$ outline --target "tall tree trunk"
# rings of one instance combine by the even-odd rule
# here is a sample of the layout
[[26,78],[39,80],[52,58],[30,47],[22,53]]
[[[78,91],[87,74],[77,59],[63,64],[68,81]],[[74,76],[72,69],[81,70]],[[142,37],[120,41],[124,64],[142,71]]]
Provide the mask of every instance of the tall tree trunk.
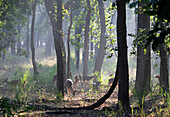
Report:
[[84,61],[83,66],[83,78],[85,78],[87,76],[88,72],[88,65],[89,51],[89,29],[90,21],[91,7],[90,9],[91,5],[90,7],[90,1],[88,0],[86,0],[87,6],[87,10],[88,8],[87,13],[86,19],[85,30],[85,37],[84,46],[84,50],[83,63]]
[[[81,34],[84,24],[84,23],[77,22],[75,25],[75,36],[76,44],[75,48],[76,62],[76,68],[77,72],[79,72],[79,68],[80,58],[80,42]],[[76,12],[76,16],[82,17],[80,16],[80,12],[78,9]],[[84,14],[86,12],[86,8],[83,12]]]
[[[140,104],[142,103],[141,100],[143,96],[144,96],[149,92],[150,88],[151,69],[150,56],[150,44],[146,49],[146,53],[144,50],[144,46],[140,45],[138,45],[137,50],[137,64],[136,79],[135,88],[139,101],[140,99]],[[138,17],[138,32],[141,29],[148,29],[149,31],[150,27],[150,20],[149,15],[143,14],[139,14]],[[139,7],[143,7],[145,4],[144,0],[141,1],[143,2],[139,3]]]
[[161,60],[160,65],[160,76],[159,81],[160,85],[164,92],[166,91],[169,92],[169,75],[168,70],[169,62],[167,61],[169,61],[166,48],[165,48],[164,44],[159,44],[160,56],[161,57],[160,62]]
[[38,49],[40,46],[40,37],[39,33],[40,35],[39,29],[38,29],[36,37],[36,44]]
[[19,39],[17,41],[17,53],[18,57],[20,54],[21,42],[21,32],[20,19],[18,22],[18,27],[17,25],[19,35]]
[[13,32],[12,34],[12,38],[13,42],[11,44],[11,54],[14,55],[15,55],[15,36]]
[[75,48],[76,62],[76,70],[79,71],[80,55],[80,37],[82,30],[83,26],[81,23],[80,26],[76,26],[79,24],[76,24],[75,29],[75,34],[76,44]]
[[70,35],[72,24],[72,19],[73,5],[73,0],[71,0],[71,6],[70,13],[71,11],[70,16],[70,24],[68,28],[68,35],[67,39],[68,37],[67,42],[67,46],[68,56],[67,61],[68,59],[67,64],[67,78],[69,78],[70,74],[69,76],[70,72]]
[[94,69],[94,73],[97,72],[99,72],[100,75],[102,65],[103,63],[105,53],[106,39],[105,33],[106,33],[105,17],[104,9],[103,0],[98,0],[99,6],[100,21],[101,27],[100,43],[100,47],[98,51],[98,53],[96,57]]
[[91,49],[90,54],[90,58],[92,61],[94,57],[93,52],[93,44],[94,46],[93,41],[93,34],[91,29],[91,40],[90,49],[91,47],[90,51]]
[[128,65],[127,48],[127,43],[126,36],[127,32],[126,27],[126,7],[125,0],[117,0],[117,9],[118,13],[117,20],[117,32],[118,48],[118,60],[119,68],[118,66],[119,72],[119,85],[118,96],[118,100],[121,102],[124,109],[128,109],[130,108],[129,101],[129,76]]
[[64,76],[65,74],[63,73],[66,73],[65,70],[66,67],[63,65],[67,65],[65,63],[63,54],[66,54],[62,51],[65,49],[63,43],[64,45],[62,37],[62,0],[57,1],[57,21],[55,20],[56,18],[54,14],[56,14],[55,11],[53,3],[54,3],[54,0],[44,0],[47,11],[50,18],[50,21],[52,26],[54,39],[55,47],[57,58],[57,78],[58,76],[57,83],[57,87],[59,91],[60,94],[61,92],[64,97]]
[[50,28],[52,27],[48,27],[48,31],[46,43],[46,56],[49,56],[47,57],[51,56],[51,37],[52,39],[51,33],[51,29]]
[[32,61],[34,72],[34,76],[35,78],[38,74],[36,63],[35,58],[35,53],[34,40],[34,28],[35,20],[35,16],[36,8],[37,0],[35,0],[32,7],[33,14],[32,19],[31,32],[31,45],[32,57]]
[[28,16],[26,30],[26,49],[28,53],[28,57],[29,56],[29,52],[30,50],[29,51],[30,47],[30,41],[29,37],[30,39],[29,35],[30,37],[29,32],[29,16]]

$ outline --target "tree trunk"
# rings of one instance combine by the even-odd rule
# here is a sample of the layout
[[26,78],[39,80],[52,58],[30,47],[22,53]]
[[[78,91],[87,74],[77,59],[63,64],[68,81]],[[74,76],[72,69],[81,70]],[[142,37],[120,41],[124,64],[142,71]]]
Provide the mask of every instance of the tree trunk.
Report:
[[55,47],[57,58],[57,78],[58,76],[57,83],[57,87],[59,91],[60,94],[61,92],[63,97],[64,95],[64,77],[65,73],[64,75],[65,69],[67,67],[64,67],[64,59],[62,54],[66,54],[61,51],[65,49],[61,46],[65,46],[63,45],[62,34],[62,0],[57,1],[57,21],[55,20],[56,18],[54,14],[56,14],[55,11],[53,3],[54,3],[54,0],[44,0],[47,11],[50,18],[51,25],[52,25],[54,40]]
[[48,29],[48,31],[46,43],[46,55],[47,57],[51,56],[51,37],[52,39],[51,32],[50,28],[51,28],[50,26]]
[[89,51],[89,32],[90,18],[91,10],[90,5],[90,1],[88,0],[86,0],[87,6],[87,10],[88,8],[87,13],[86,19],[85,30],[85,37],[84,46],[84,50],[83,63],[84,61],[83,66],[83,78],[85,78],[87,76],[88,72],[88,65]]
[[96,57],[94,69],[94,73],[96,72],[100,72],[99,73],[100,76],[101,69],[103,62],[105,54],[106,39],[106,35],[105,37],[106,32],[105,17],[104,9],[103,0],[98,0],[99,6],[100,21],[101,27],[100,43],[100,47],[98,51],[99,51]]
[[[76,44],[75,48],[76,62],[76,68],[77,72],[79,72],[79,68],[80,58],[80,41],[82,29],[84,25],[83,23],[77,22],[75,25],[75,36]],[[80,11],[77,10],[76,12],[76,16],[82,17],[80,15]],[[83,12],[85,13],[86,12],[86,8]]]
[[90,58],[92,61],[94,57],[93,52],[93,44],[94,46],[93,41],[93,34],[91,29],[91,40],[90,49],[91,47],[90,51],[91,49],[90,54]]
[[68,37],[67,42],[67,46],[68,56],[67,61],[68,59],[67,64],[67,78],[71,77],[70,76],[69,73],[70,75],[70,35],[72,24],[72,19],[73,5],[73,1],[71,0],[71,6],[70,13],[71,11],[70,16],[70,24],[68,28],[68,35],[67,39]]
[[21,43],[21,30],[20,21],[18,21],[18,25],[17,29],[18,27],[19,39],[17,41],[17,54],[19,57],[20,53]]
[[161,57],[160,62],[161,60],[160,65],[160,74],[159,83],[161,87],[163,90],[164,93],[166,91],[169,92],[169,75],[168,70],[169,62],[167,61],[169,61],[167,52],[165,47],[164,44],[159,44],[160,56]]
[[38,74],[36,63],[35,58],[35,53],[34,40],[34,28],[35,20],[35,16],[36,8],[37,0],[35,0],[32,7],[33,14],[32,19],[31,32],[31,44],[32,58],[32,62],[34,71],[34,75],[35,79]]
[[127,34],[126,25],[126,7],[125,0],[117,0],[117,9],[118,13],[117,20],[117,32],[118,48],[118,60],[119,68],[118,66],[119,72],[119,85],[118,96],[118,100],[121,102],[124,109],[128,109],[130,108],[129,101],[129,79],[128,64],[127,51],[127,47],[126,32]]
[[15,36],[13,32],[12,34],[12,38],[13,42],[11,44],[11,54],[14,55],[15,55]]
[[[140,99],[140,104],[142,103],[141,100],[143,97],[143,96],[147,95],[147,94],[150,90],[150,85],[151,71],[150,54],[150,45],[146,48],[146,52],[144,52],[144,46],[140,45],[138,45],[137,50],[137,64],[136,79],[135,88],[139,101]],[[150,19],[148,15],[144,14],[139,14],[138,17],[138,32],[141,29],[150,29]],[[141,5],[141,7],[145,5],[144,3],[146,2],[142,1],[143,2],[139,4],[139,8]]]
[[75,48],[76,62],[76,70],[79,71],[80,55],[80,37],[82,30],[83,26],[81,23],[78,27],[77,25],[79,24],[74,24],[76,25],[75,28],[75,34],[76,44]]
[[30,40],[29,37],[30,39],[29,34],[29,15],[28,17],[26,29],[26,49],[28,53],[29,56],[30,43],[29,45],[30,41],[29,43]]

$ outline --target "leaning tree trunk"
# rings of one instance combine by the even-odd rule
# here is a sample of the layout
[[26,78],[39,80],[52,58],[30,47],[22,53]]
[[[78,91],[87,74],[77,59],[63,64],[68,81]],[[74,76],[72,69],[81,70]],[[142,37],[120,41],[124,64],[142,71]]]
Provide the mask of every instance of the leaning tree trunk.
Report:
[[[150,55],[150,44],[147,48],[146,46],[146,53],[144,50],[144,46],[142,45],[138,45],[137,50],[137,64],[136,79],[135,88],[139,101],[140,99],[141,100],[143,96],[147,95],[148,91],[149,93],[150,87],[151,70]],[[141,29],[145,29],[149,30],[150,28],[150,20],[149,15],[143,14],[139,14],[138,17],[138,32]],[[143,0],[141,1],[143,2],[138,5],[141,6],[141,7],[145,5],[145,2]],[[140,105],[142,102],[140,100]]]
[[91,10],[90,5],[90,1],[88,0],[86,0],[87,6],[87,10],[88,8],[87,13],[86,19],[85,30],[85,34],[84,49],[83,64],[83,78],[85,78],[87,76],[88,72],[88,66],[86,65],[88,65],[89,51],[89,32],[90,18]]
[[[95,62],[94,71],[94,73],[97,72],[100,74],[102,65],[103,63],[105,53],[106,39],[105,33],[106,33],[105,17],[104,9],[103,0],[98,0],[99,6],[100,21],[101,27],[100,43],[100,47],[97,54]],[[95,78],[94,81],[96,80]]]
[[35,78],[38,74],[38,72],[35,59],[35,53],[34,40],[34,28],[35,20],[35,16],[36,8],[37,0],[35,0],[32,7],[33,14],[32,19],[31,33],[31,45],[32,57],[32,61],[34,72],[34,76]]
[[57,87],[59,91],[60,94],[61,92],[64,97],[64,77],[65,69],[64,64],[65,66],[64,58],[62,52],[63,49],[64,51],[64,47],[61,47],[65,45],[63,45],[62,32],[62,0],[57,1],[57,22],[56,19],[55,21],[56,17],[54,14],[56,14],[55,11],[54,4],[53,6],[54,0],[44,0],[48,15],[49,15],[50,21],[52,26],[54,39],[55,47],[57,58],[57,78],[58,76],[57,83]]
[[125,0],[117,0],[117,9],[118,13],[117,20],[117,33],[118,49],[118,60],[119,68],[118,66],[119,72],[119,85],[118,96],[118,100],[121,102],[124,109],[128,109],[130,108],[129,101],[129,79],[128,62],[127,51],[127,47],[126,32],[127,34],[126,25],[126,7]]
[[169,92],[169,75],[168,70],[169,62],[167,61],[169,61],[166,49],[164,45],[165,44],[159,44],[160,56],[161,59],[159,60],[161,61],[160,64],[160,74],[159,83],[164,92],[166,91]]
[[71,77],[70,76],[69,73],[70,75],[70,35],[72,24],[72,19],[73,5],[73,0],[71,0],[71,6],[70,13],[71,11],[70,16],[70,24],[68,28],[68,35],[67,39],[68,37],[67,42],[67,48],[68,54],[67,61],[68,59],[67,64],[67,78]]

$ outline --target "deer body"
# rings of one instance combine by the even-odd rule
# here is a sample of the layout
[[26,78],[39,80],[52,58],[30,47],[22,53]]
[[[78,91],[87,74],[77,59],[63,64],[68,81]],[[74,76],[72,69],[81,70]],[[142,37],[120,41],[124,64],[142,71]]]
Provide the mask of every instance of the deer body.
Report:
[[67,79],[65,83],[65,87],[67,88],[68,92],[68,93],[72,93],[73,97],[75,94],[76,90],[74,90],[73,85],[73,81],[71,79]]
[[110,78],[108,84],[108,86],[111,86],[114,80],[114,78]]
[[73,82],[75,85],[76,87],[78,82],[79,82],[79,78],[76,74],[73,78]]
[[9,82],[8,79],[9,78],[5,79],[2,83],[5,83],[10,86],[22,86],[24,88],[26,84],[26,82],[25,80],[23,84],[22,84],[20,79],[18,80],[13,80]]

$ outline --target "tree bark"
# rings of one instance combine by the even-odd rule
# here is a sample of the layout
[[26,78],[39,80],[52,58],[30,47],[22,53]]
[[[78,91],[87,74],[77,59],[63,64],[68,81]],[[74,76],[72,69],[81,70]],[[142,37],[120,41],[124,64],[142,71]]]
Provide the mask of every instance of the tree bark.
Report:
[[67,64],[67,78],[71,77],[70,76],[69,73],[70,75],[70,35],[72,24],[72,19],[73,5],[73,0],[71,0],[71,4],[70,15],[70,24],[68,28],[68,35],[67,39],[68,37],[67,42],[67,48],[68,54],[67,61],[68,59]]
[[[147,95],[150,90],[150,85],[151,71],[150,54],[150,46],[149,44],[147,48],[146,46],[146,52],[144,52],[144,45],[138,45],[137,48],[137,65],[136,78],[135,89],[139,100],[140,100],[143,98],[143,96]],[[150,27],[150,19],[148,15],[144,14],[139,14],[138,17],[138,32],[141,29],[148,29],[149,31]],[[140,2],[139,5],[140,7],[141,5],[141,7],[145,5],[145,2],[142,0],[141,4]],[[140,105],[142,102],[140,101]]]
[[169,64],[168,60],[169,62],[167,51],[164,45],[165,44],[159,44],[160,56],[161,57],[160,62],[161,60],[160,65],[160,74],[159,83],[161,87],[163,90],[163,92],[169,92],[169,75],[168,68]]
[[83,78],[85,78],[87,76],[88,72],[88,65],[89,51],[89,29],[90,21],[91,7],[90,9],[91,5],[90,7],[90,1],[88,0],[86,0],[87,6],[87,14],[86,19],[85,30],[85,34],[84,49],[83,64]]
[[32,58],[32,62],[34,71],[34,75],[35,79],[38,74],[38,72],[35,59],[35,53],[34,40],[34,28],[35,20],[35,16],[36,8],[37,0],[35,0],[32,7],[33,14],[32,19],[31,32],[31,44]]
[[[75,36],[76,44],[75,48],[76,62],[76,68],[77,72],[79,72],[79,68],[80,58],[80,42],[81,34],[84,24],[84,23],[77,22],[75,25]],[[80,12],[78,9],[76,12],[76,16],[82,17],[80,16]],[[86,8],[83,12],[84,14],[86,12]]]
[[17,27],[18,29],[19,39],[17,41],[17,54],[19,57],[20,53],[21,43],[21,30],[20,21],[19,19]]
[[51,28],[50,30],[51,27],[46,28],[48,29],[48,31],[46,43],[46,55],[47,57],[51,56],[51,37],[52,39],[51,32]]
[[105,17],[104,9],[103,0],[98,0],[99,6],[100,21],[101,27],[100,43],[100,47],[97,54],[95,62],[94,70],[94,74],[95,72],[99,72],[99,76],[100,75],[101,69],[103,62],[105,54],[106,39],[105,33],[106,33]]
[[13,32],[12,34],[12,38],[13,42],[11,44],[11,54],[14,55],[15,55],[15,36]]
[[118,96],[118,100],[121,102],[124,109],[128,109],[130,108],[129,99],[129,75],[128,66],[127,49],[127,43],[126,36],[127,32],[126,27],[126,7],[125,0],[117,0],[117,9],[118,13],[117,20],[117,35],[118,51],[118,60],[119,68],[118,66],[119,72],[119,85]]
[[91,49],[90,54],[90,59],[93,60],[94,56],[93,52],[94,54],[93,49],[93,44],[94,46],[93,41],[93,34],[91,29],[91,40],[90,49],[91,47],[90,51]]
[[63,45],[64,47],[62,37],[62,0],[57,1],[57,21],[54,19],[56,19],[55,14],[56,14],[55,11],[53,3],[54,3],[54,0],[44,0],[48,15],[49,15],[51,24],[52,25],[54,40],[55,47],[57,58],[57,87],[59,91],[60,94],[61,92],[63,97],[64,95],[64,77],[65,73],[64,75],[65,69],[66,67],[63,66],[67,64],[65,64],[63,56],[65,56],[62,50],[64,50]]
[[28,53],[28,57],[29,55],[30,43],[29,45],[30,41],[29,37],[30,39],[29,34],[29,15],[28,17],[26,29],[26,49]]

